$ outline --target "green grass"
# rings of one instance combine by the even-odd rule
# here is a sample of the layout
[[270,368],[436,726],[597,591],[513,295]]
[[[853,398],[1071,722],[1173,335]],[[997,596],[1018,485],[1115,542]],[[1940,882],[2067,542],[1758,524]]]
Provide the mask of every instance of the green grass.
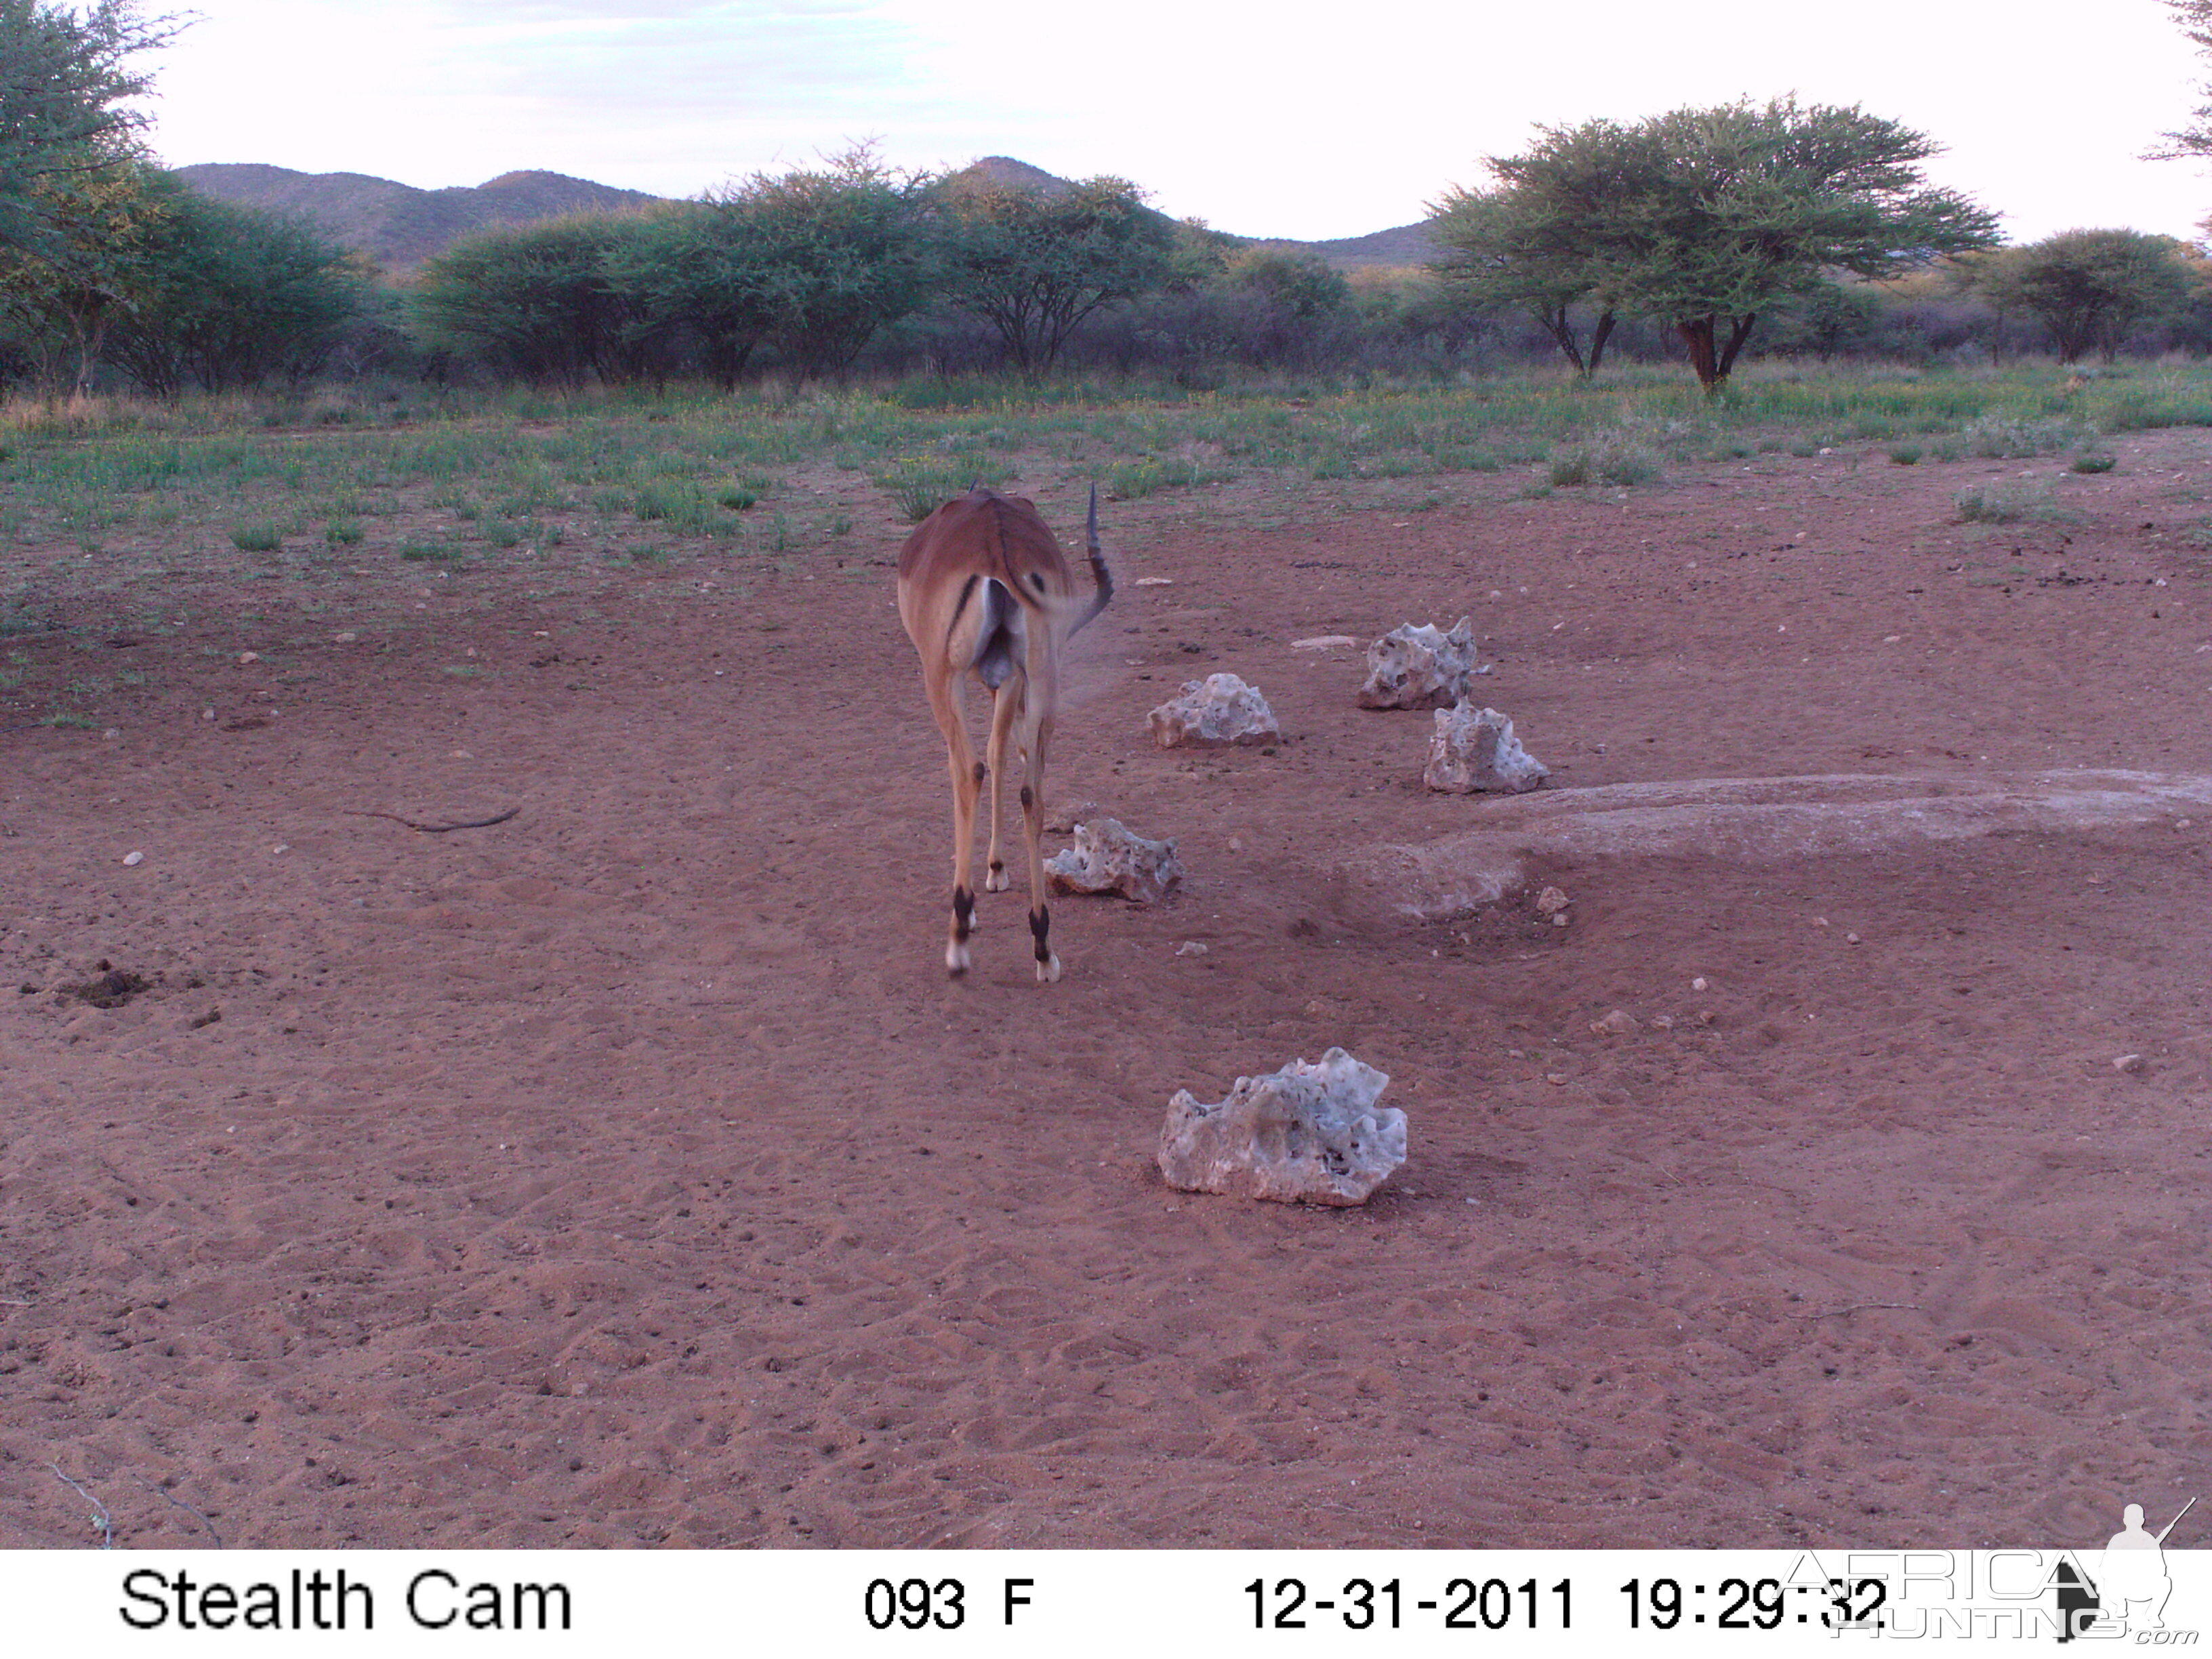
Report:
[[[2069,392],[2052,364],[2026,360],[1989,370],[1750,364],[1711,402],[1679,367],[1626,365],[1584,384],[1547,367],[1438,380],[1277,376],[1205,390],[1139,380],[945,378],[820,392],[617,391],[562,398],[533,393],[404,392],[404,404],[324,391],[298,403],[240,398],[9,410],[0,419],[12,455],[0,533],[16,544],[114,545],[133,527],[157,529],[172,566],[228,543],[243,553],[279,553],[286,533],[350,548],[375,521],[404,516],[403,559],[435,561],[532,558],[580,536],[615,548],[647,539],[672,558],[724,547],[750,556],[817,548],[870,522],[859,481],[884,490],[897,515],[914,521],[977,480],[1066,498],[1095,480],[1109,500],[1139,500],[1228,481],[1263,481],[1295,492],[1319,481],[1407,478],[1416,494],[1445,474],[1532,469],[1553,489],[1654,484],[1676,466],[1866,443],[1897,462],[2075,453],[2093,465],[2112,434],[2153,426],[2212,425],[2212,364],[2124,364]],[[325,580],[328,560],[267,561],[262,574],[287,580]],[[854,475],[843,495],[819,482],[832,469]],[[815,479],[805,494],[782,482],[802,470]]]

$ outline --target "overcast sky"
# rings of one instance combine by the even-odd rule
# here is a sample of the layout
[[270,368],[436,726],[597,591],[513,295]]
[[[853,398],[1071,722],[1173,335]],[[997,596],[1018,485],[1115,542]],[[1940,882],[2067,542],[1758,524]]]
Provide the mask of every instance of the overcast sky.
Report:
[[1118,173],[1149,189],[1160,209],[1241,234],[1325,239],[1409,222],[1449,184],[1482,182],[1481,157],[1523,149],[1534,127],[1795,92],[1804,101],[1854,103],[1929,133],[1948,148],[1929,173],[1999,211],[2015,240],[2075,226],[2124,226],[2189,236],[2212,210],[2212,168],[2136,159],[2187,118],[2208,74],[2159,0],[1705,0],[1692,8],[1626,1],[1357,0],[1327,9],[1154,0],[1083,6],[998,0],[185,0],[199,18],[159,59],[156,147],[167,164],[262,161],[308,172],[356,171],[427,187],[477,184],[513,169],[543,168],[664,195],[685,196],[756,171],[802,164],[872,135],[895,163],[933,168],[1004,153],[1067,177]]

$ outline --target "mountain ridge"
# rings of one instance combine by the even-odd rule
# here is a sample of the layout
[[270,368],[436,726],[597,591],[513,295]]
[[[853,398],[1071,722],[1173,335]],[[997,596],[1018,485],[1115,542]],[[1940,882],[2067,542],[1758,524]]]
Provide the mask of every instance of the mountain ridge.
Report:
[[[411,270],[465,237],[491,229],[520,227],[569,214],[639,211],[669,199],[540,169],[510,172],[477,185],[427,190],[373,175],[347,172],[310,173],[263,163],[201,163],[173,169],[175,174],[200,192],[241,205],[302,215],[337,240],[395,270]],[[1425,225],[1416,222],[1353,237],[1313,241],[1273,237],[1235,236],[1238,243],[1310,252],[1340,270],[1420,264],[1433,258],[1434,247]],[[1071,182],[1012,156],[982,156],[951,177],[1050,193],[1069,188]]]

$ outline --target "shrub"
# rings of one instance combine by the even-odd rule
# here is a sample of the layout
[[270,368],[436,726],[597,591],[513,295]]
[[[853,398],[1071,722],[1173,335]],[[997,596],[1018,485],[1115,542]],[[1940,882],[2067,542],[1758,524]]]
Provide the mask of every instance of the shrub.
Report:
[[1922,459],[1923,452],[1921,447],[1915,444],[1905,443],[1893,446],[1887,451],[1888,458],[1893,464],[1907,466],[1917,465]]
[[995,487],[1009,475],[1004,467],[970,460],[909,457],[894,460],[889,466],[871,473],[871,481],[893,496],[907,522],[920,523],[941,504],[965,493],[975,482]]
[[2067,516],[2054,501],[2049,483],[2039,480],[1972,485],[1958,492],[1954,500],[1962,521],[2000,524],[2036,520],[2052,520]]
[[2080,439],[2081,428],[2069,420],[2008,420],[1994,416],[1982,416],[1963,427],[1959,436],[1969,453],[1989,459],[2022,459],[2055,453]]
[[1578,445],[1553,458],[1548,474],[1551,483],[1558,487],[1575,487],[1601,482],[1626,488],[1654,483],[1663,475],[1657,457],[1644,444],[1624,434],[1607,434],[1595,442]]
[[1130,500],[1147,495],[1162,488],[1183,487],[1213,481],[1228,475],[1204,470],[1190,460],[1172,457],[1144,456],[1134,461],[1115,465],[1108,468],[1103,479],[1109,495],[1116,500]]
[[2071,471],[2082,474],[2101,474],[2113,470],[2117,463],[2116,457],[2109,453],[2085,453],[2076,456],[2071,464]]
[[267,552],[277,550],[282,546],[283,536],[279,529],[273,524],[264,523],[234,528],[231,533],[231,538],[235,547],[243,552]]

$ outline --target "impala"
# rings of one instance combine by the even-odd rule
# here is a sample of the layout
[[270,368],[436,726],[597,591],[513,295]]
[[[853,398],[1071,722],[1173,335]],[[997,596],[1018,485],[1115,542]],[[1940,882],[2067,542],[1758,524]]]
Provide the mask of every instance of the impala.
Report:
[[[1098,540],[1096,487],[1091,492],[1086,540],[1096,592],[1086,600],[1076,593],[1073,569],[1032,502],[1000,495],[978,484],[966,495],[939,507],[908,536],[898,560],[897,602],[902,623],[920,656],[928,702],[946,742],[954,799],[954,882],[945,966],[956,976],[971,965],[967,940],[975,927],[972,871],[975,809],[987,775],[991,783],[990,833],[985,890],[1003,891],[1010,884],[999,851],[1006,749],[1011,737],[1024,768],[1019,793],[1029,857],[1030,921],[1039,982],[1054,982],[1062,970],[1050,944],[1042,851],[1043,774],[1059,689],[1061,650],[1067,640],[1105,608],[1115,590]],[[965,683],[972,677],[991,692],[992,704],[987,763],[975,758],[964,718]]]

